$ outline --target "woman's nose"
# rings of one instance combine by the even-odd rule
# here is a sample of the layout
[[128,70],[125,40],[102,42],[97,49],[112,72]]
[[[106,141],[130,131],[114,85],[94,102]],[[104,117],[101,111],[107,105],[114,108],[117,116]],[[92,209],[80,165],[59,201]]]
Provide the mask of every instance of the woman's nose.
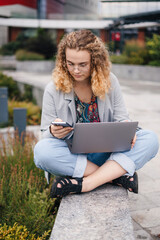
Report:
[[80,72],[79,67],[78,66],[74,66],[74,72],[76,73]]

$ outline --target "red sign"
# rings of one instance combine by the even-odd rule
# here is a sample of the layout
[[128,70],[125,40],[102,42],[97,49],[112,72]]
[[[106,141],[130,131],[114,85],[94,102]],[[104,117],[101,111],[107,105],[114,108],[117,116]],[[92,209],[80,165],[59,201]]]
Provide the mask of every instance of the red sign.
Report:
[[23,5],[27,7],[35,8],[36,10],[37,6],[37,0],[0,0],[0,6],[15,5],[16,4]]
[[120,32],[112,32],[111,39],[112,37],[112,41],[120,41]]

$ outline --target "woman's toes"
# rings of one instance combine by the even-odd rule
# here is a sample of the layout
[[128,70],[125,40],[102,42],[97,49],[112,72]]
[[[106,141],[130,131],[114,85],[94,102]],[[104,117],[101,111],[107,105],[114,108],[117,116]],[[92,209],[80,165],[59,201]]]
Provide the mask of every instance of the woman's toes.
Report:
[[130,177],[130,181],[134,181],[134,180],[133,176],[131,179]]

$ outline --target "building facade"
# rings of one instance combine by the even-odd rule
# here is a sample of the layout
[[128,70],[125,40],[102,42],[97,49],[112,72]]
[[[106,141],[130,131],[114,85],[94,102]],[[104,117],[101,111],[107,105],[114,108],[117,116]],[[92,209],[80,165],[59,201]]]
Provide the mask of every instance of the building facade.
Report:
[[117,47],[121,49],[123,44],[124,40],[137,39],[144,43],[146,36],[150,37],[154,33],[160,34],[160,1],[154,2],[150,0],[144,1],[132,1],[130,0],[126,1],[118,0],[120,1],[87,0],[13,0],[0,0],[0,46],[10,41],[14,41],[22,30],[28,34],[33,35],[37,27],[45,28],[50,31],[53,37],[58,43],[64,33],[76,29],[85,28],[92,29],[95,33],[101,37],[104,42],[108,42],[110,41],[114,42]]
[[[98,19],[98,6],[99,0],[75,0],[77,1],[71,0],[0,0],[0,21],[2,18],[6,18],[6,22],[8,18],[18,19],[22,19],[18,21],[23,22],[23,19],[34,19],[45,20],[43,19],[54,20],[93,20]],[[24,24],[19,24],[19,26],[13,26],[0,24],[0,46],[8,42],[13,41],[17,38],[18,34],[22,31],[24,31],[28,28],[22,25]],[[66,29],[60,28],[56,30],[52,29],[53,35],[57,35],[57,43],[59,40],[64,33]],[[68,27],[69,31],[73,29]]]

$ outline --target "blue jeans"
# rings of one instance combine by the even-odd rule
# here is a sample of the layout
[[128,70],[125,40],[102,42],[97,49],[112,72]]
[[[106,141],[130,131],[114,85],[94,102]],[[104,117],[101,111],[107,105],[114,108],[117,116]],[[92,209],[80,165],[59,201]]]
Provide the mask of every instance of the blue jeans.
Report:
[[131,177],[135,171],[143,167],[143,165],[153,158],[154,158],[158,151],[159,145],[157,136],[154,132],[146,130],[140,130],[136,132],[137,138],[134,148],[128,151],[113,153],[101,153],[79,154],[72,154],[69,149],[65,141],[63,140],[52,138],[46,138],[39,141],[36,145],[34,149],[34,161],[37,167],[51,174],[55,175],[66,176],[79,177],[83,177],[86,167],[87,163],[87,159],[92,162],[100,166],[104,164],[108,160],[113,160],[117,162],[121,167],[125,169]]

